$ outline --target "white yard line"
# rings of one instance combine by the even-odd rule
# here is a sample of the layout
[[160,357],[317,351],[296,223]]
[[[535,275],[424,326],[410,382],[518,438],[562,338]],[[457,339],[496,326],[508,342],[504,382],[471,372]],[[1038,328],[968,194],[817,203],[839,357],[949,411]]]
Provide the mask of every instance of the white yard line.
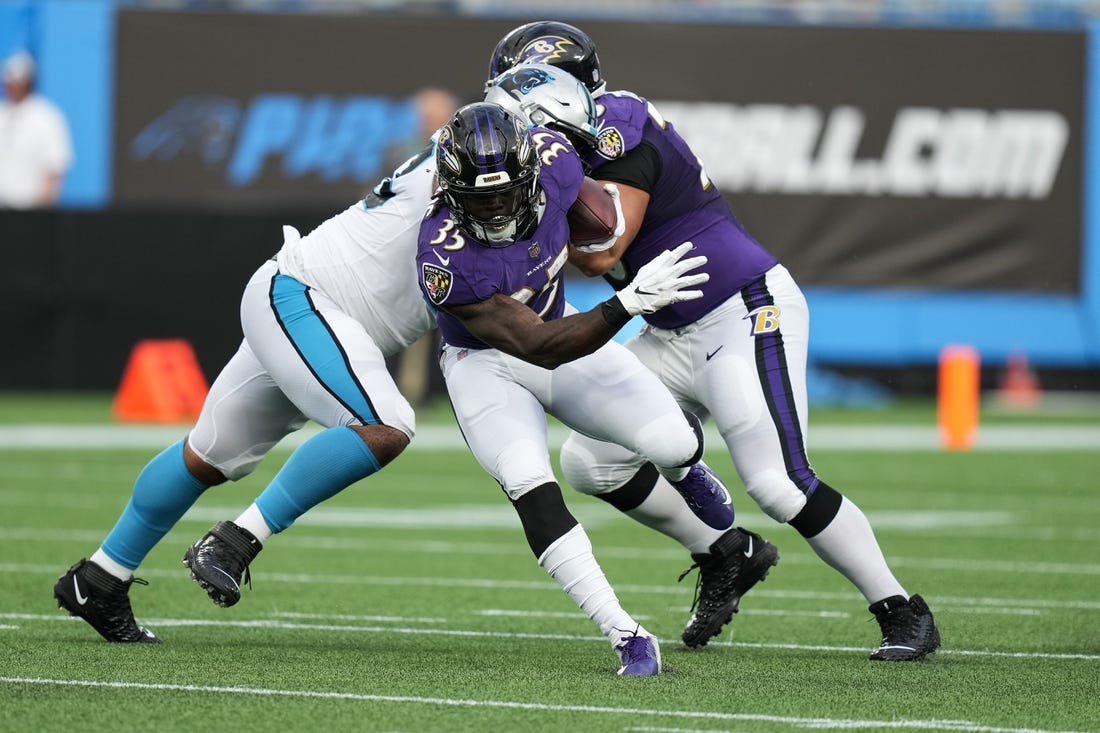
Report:
[[[330,538],[290,535],[278,539],[279,546],[301,550],[346,552],[350,551],[455,556],[505,555],[522,551],[526,546],[520,536],[513,509],[503,506],[511,523],[503,528],[517,532],[515,541],[462,543],[458,542],[374,539]],[[1079,563],[892,556],[891,566],[943,571],[1000,573],[1009,575],[1032,574],[1039,575],[1100,576],[1100,563]],[[0,528],[0,541],[27,543],[100,543],[105,535],[105,530],[65,530],[58,528]],[[686,551],[674,548],[664,549],[600,545],[597,552],[600,558],[691,562]],[[781,562],[786,566],[822,566],[821,560],[806,548],[782,552]],[[211,512],[209,507],[197,516],[188,515],[187,521],[201,521],[205,524],[240,513],[224,507]],[[360,526],[352,516],[348,524],[335,525],[337,517],[346,510],[329,510],[318,506],[312,510],[331,518],[320,526]],[[601,526],[600,517],[607,516],[601,511],[590,517],[588,511],[575,511],[574,515],[588,528]],[[486,507],[487,515],[483,524],[472,523],[466,527],[481,529],[501,528],[494,512]],[[398,514],[402,519],[392,526],[382,521],[388,514],[380,508],[375,527],[406,526],[404,512]],[[427,510],[420,529],[451,526],[437,525],[426,518],[437,516],[436,510]],[[476,513],[470,508],[455,507],[454,515],[472,521]],[[295,525],[312,526],[306,514]],[[757,524],[741,522],[746,528],[759,529]],[[880,527],[874,520],[874,513],[869,513],[873,526]]]
[[583,713],[596,715],[656,717],[702,720],[781,723],[799,727],[818,729],[893,729],[961,731],[968,733],[1080,733],[1072,731],[1055,731],[1043,729],[991,726],[972,721],[958,720],[887,719],[869,720],[820,717],[811,718],[750,713],[727,713],[721,712],[556,704],[465,698],[448,698],[371,694],[350,692],[305,690],[112,681],[107,680],[0,677],[0,683],[46,686],[99,688],[275,697],[288,697],[472,708],[489,708],[529,711]]
[[[346,586],[424,587],[435,588],[475,588],[497,590],[543,591],[560,593],[560,587],[550,579],[541,580],[459,577],[344,575],[264,572],[263,582],[305,585],[324,584]],[[1100,611],[1100,601],[1088,600],[1056,600],[1041,598],[935,596],[936,607],[963,606],[969,608],[1016,608],[1093,610]],[[753,596],[763,598],[866,603],[857,592],[831,592],[773,589],[761,586],[753,589]],[[664,596],[691,596],[691,589],[675,583],[661,584],[634,584],[625,583],[615,585],[619,592]],[[65,569],[56,565],[0,562],[0,573],[39,574],[56,577]],[[186,571],[152,568],[142,568],[137,574],[148,579],[164,579],[181,582],[188,579]]]
[[[161,628],[194,627],[271,629],[325,632],[350,632],[384,634],[431,635],[473,638],[519,639],[592,642],[608,643],[604,636],[551,633],[490,631],[466,629],[446,629],[423,626],[384,626],[341,623],[300,623],[270,618],[227,620],[188,618],[142,618],[141,623],[155,630]],[[939,649],[936,656],[965,656],[1007,658],[1026,660],[1044,659],[1100,662],[1100,654],[1027,652],[951,649]],[[862,646],[850,646],[780,643],[759,643],[712,640],[707,647],[753,648],[864,654],[869,650]],[[9,621],[83,623],[79,620],[59,612],[52,614],[0,613],[0,619]]]
[[[9,424],[0,426],[0,449],[55,449],[61,447],[85,449],[158,448],[172,444],[188,432],[190,425],[127,425]],[[807,445],[811,451],[845,450],[858,451],[934,451],[940,448],[938,430],[935,425],[851,425],[824,424],[811,426]],[[979,428],[975,451],[1036,451],[1100,449],[1100,426],[1032,425],[987,425]],[[408,450],[467,450],[456,425],[423,425],[419,429]],[[310,425],[298,433],[287,437],[278,448],[294,448],[317,431],[316,426]],[[551,448],[559,449],[568,431],[558,424],[552,424],[549,433]],[[707,430],[708,450],[723,450],[723,442],[711,424]]]

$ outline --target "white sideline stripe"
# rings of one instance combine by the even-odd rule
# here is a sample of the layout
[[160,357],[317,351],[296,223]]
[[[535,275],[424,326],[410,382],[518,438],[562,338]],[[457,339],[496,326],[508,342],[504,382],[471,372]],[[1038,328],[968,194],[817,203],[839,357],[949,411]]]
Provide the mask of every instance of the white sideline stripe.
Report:
[[[514,510],[506,501],[487,503],[462,503],[403,508],[377,506],[339,507],[316,506],[296,521],[296,526],[355,528],[402,528],[424,531],[432,529],[490,529],[514,532],[520,525]],[[867,517],[878,530],[920,531],[965,528],[969,532],[977,528],[1028,526],[1027,521],[1006,510],[915,510],[911,511],[867,511]],[[582,500],[574,503],[570,510],[585,527],[592,528],[622,522],[621,514],[601,502]],[[204,504],[190,507],[180,521],[210,523],[240,514],[240,505]],[[751,528],[766,528],[770,520],[760,512],[743,508],[737,511],[738,524]],[[0,504],[20,504],[40,498],[37,493],[8,491],[0,499]],[[357,541],[314,537],[312,546],[319,548],[338,548],[334,543]],[[421,552],[433,547],[447,548],[448,542],[409,542]],[[487,543],[476,543],[483,553],[496,552],[505,545]],[[75,494],[63,499],[56,491],[53,495],[59,505],[76,501]],[[687,553],[682,550],[668,550],[668,554],[683,558]],[[296,537],[291,541],[304,543],[304,539]],[[80,498],[86,501],[87,493],[81,492]],[[524,546],[522,540],[511,546]],[[352,549],[346,543],[341,549]]]
[[962,731],[973,733],[1081,733],[1074,731],[1053,731],[1038,729],[989,726],[977,722],[958,720],[924,720],[916,719],[872,720],[794,717],[762,714],[675,710],[663,710],[582,705],[566,705],[529,702],[425,697],[340,692],[158,683],[145,683],[95,680],[0,677],[0,682],[12,684],[52,685],[58,686],[219,693],[244,695],[407,703],[456,707],[478,707],[551,712],[573,712],[599,714],[783,723],[810,728],[889,728]]
[[[304,624],[266,619],[237,620],[229,621],[206,619],[162,618],[142,619],[142,624],[151,627],[193,627],[238,628],[355,632],[387,634],[434,635],[507,639],[528,639],[563,641],[608,642],[604,636],[526,632],[508,632],[415,627],[367,626],[340,624]],[[946,649],[936,651],[937,656],[968,656],[1022,659],[1040,659],[1100,661],[1100,654],[1029,652],[1005,652],[1001,651]],[[707,646],[788,650],[867,653],[867,647],[763,642],[756,643],[713,640]],[[80,619],[59,612],[52,614],[0,613],[0,619],[13,620],[81,623]]]
[[[31,423],[0,425],[0,448],[55,449],[60,446],[85,449],[162,448],[175,442],[188,432],[190,425],[84,425]],[[822,424],[811,426],[808,440],[810,450],[892,451],[940,451],[938,428],[934,425],[856,425]],[[1100,446],[1100,425],[984,425],[979,428],[974,451],[1087,450]],[[466,446],[456,425],[421,425],[407,450],[467,450]],[[316,425],[311,425],[284,439],[275,449],[294,448],[319,431]],[[549,426],[549,442],[552,449],[559,449],[569,432],[560,423]],[[706,429],[706,441],[711,450],[722,450],[724,443],[711,423]]]
[[[484,504],[451,504],[418,508],[368,507],[314,507],[296,521],[296,526],[409,528],[422,529],[436,528],[453,529],[516,529],[519,525],[514,509],[504,501]],[[866,512],[868,518],[877,530],[936,530],[948,527],[992,527],[1016,524],[1012,513],[1004,510],[930,510],[926,511],[896,511]],[[585,527],[592,528],[622,521],[620,513],[600,503],[580,502],[571,507],[571,511]],[[239,514],[240,506],[201,505],[188,509],[183,521],[215,522]],[[739,524],[763,526],[767,520],[761,512],[737,510]],[[680,549],[677,556],[684,557],[686,553]]]
[[[459,588],[473,587],[495,589],[560,591],[560,586],[548,579],[538,581],[508,580],[481,578],[448,578],[401,576],[359,576],[271,573],[265,573],[262,578],[266,581],[304,584],[325,583],[340,585],[370,585]],[[1005,606],[1057,609],[1075,609],[1100,610],[1100,601],[977,597],[934,596],[934,608],[958,605],[1001,608]],[[753,596],[775,598],[809,600],[824,600],[865,603],[863,597],[855,591],[845,592],[807,591],[790,589],[753,588]],[[56,565],[0,562],[0,573],[31,573],[51,575],[55,578],[65,569]],[[674,585],[617,584],[617,591],[655,595],[681,595],[687,592],[683,587]],[[161,578],[182,581],[188,577],[184,571],[151,568],[139,570],[139,575],[148,578]]]

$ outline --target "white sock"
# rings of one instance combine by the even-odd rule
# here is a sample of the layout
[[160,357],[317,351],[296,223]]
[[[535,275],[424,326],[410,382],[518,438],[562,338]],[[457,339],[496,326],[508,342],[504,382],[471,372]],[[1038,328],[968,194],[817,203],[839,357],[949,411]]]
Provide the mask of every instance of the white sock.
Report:
[[96,564],[113,576],[125,582],[129,581],[134,575],[133,570],[122,565],[112,559],[100,548],[88,559]]
[[845,497],[836,516],[824,530],[807,541],[817,554],[827,563],[840,572],[856,586],[870,604],[894,595],[909,596],[889,568],[869,522],[861,510]]
[[708,553],[711,545],[729,529],[720,530],[712,528],[700,519],[692,512],[683,498],[666,479],[659,477],[651,493],[640,505],[625,513],[633,519],[680,542],[690,553],[701,554]]
[[622,633],[633,633],[639,625],[621,606],[614,592],[593,555],[590,541],[582,526],[578,524],[552,544],[539,559],[539,563],[559,584],[588,616],[613,643],[617,643]]
[[238,526],[249,531],[263,546],[273,533],[271,528],[267,525],[257,505],[253,502],[234,522]]

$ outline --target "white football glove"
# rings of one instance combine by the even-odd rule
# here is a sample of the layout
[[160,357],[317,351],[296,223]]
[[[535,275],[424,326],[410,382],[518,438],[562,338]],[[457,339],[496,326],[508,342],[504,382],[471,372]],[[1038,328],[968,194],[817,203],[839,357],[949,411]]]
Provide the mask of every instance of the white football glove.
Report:
[[620,199],[620,191],[614,183],[604,183],[603,188],[613,200],[616,214],[616,225],[612,237],[602,242],[593,243],[582,245],[574,245],[575,249],[581,252],[592,253],[601,252],[611,248],[620,236],[625,232],[626,222]]
[[709,273],[700,273],[684,276],[685,272],[698,268],[707,263],[707,258],[701,255],[685,259],[680,258],[694,247],[690,241],[683,243],[674,249],[665,251],[640,268],[632,282],[617,293],[618,299],[630,315],[649,314],[671,304],[701,298],[703,294],[701,290],[688,290],[683,289],[709,281]]

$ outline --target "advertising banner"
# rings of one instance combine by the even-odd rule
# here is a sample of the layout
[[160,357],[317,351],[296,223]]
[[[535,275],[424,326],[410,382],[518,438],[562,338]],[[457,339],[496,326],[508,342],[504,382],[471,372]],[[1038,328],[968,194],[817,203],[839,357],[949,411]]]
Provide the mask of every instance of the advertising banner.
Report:
[[[596,40],[608,89],[628,89],[647,98],[687,138],[745,226],[789,267],[803,285],[931,290],[974,290],[1077,294],[1081,286],[1085,33],[976,30],[792,27],[577,22]],[[497,20],[426,17],[119,12],[114,193],[115,204],[235,209],[338,209],[361,194],[425,137],[418,129],[413,96],[424,88],[445,88],[461,102],[479,100],[491,50],[503,34],[525,19]]]

